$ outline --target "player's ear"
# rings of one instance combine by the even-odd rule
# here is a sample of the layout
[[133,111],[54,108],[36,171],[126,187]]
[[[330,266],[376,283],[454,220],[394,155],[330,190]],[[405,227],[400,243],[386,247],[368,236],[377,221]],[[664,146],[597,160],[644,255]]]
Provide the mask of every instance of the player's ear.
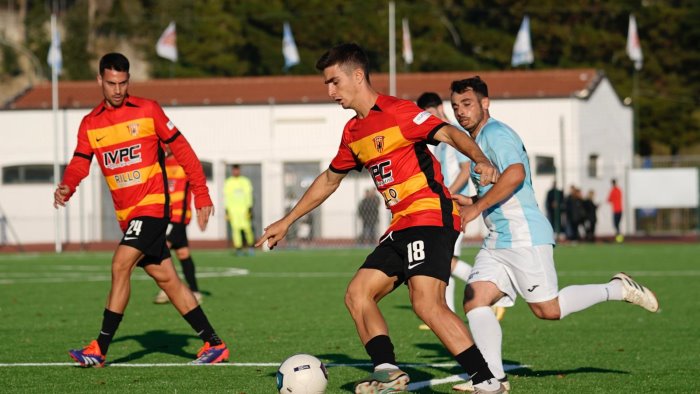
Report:
[[488,110],[489,109],[490,101],[488,97],[482,97],[480,101],[481,103],[481,105],[484,110]]
[[102,86],[102,77],[98,72],[97,77],[97,81],[98,85]]
[[355,68],[353,72],[353,76],[356,83],[361,83],[364,78],[365,80],[365,75],[363,70],[362,69],[358,67],[359,68]]

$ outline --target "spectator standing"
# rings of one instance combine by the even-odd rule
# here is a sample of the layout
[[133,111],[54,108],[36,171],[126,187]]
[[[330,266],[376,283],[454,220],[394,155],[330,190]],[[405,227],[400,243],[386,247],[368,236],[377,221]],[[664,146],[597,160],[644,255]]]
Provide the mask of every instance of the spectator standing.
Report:
[[622,191],[617,185],[616,179],[612,179],[611,184],[611,189],[608,196],[607,201],[612,205],[613,217],[613,222],[615,229],[615,241],[619,243],[624,242],[624,237],[621,233],[620,228],[620,224],[622,216],[623,211],[622,196]]

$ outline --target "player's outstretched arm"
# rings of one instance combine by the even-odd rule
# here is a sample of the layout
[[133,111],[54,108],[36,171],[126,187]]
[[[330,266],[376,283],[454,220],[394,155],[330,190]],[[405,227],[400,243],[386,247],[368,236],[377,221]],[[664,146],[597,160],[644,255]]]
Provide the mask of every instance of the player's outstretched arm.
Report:
[[491,163],[472,138],[452,125],[445,125],[437,131],[434,138],[436,140],[447,143],[468,157],[476,163],[475,168],[475,172],[481,175],[480,182],[482,186],[497,182],[500,176],[499,172]]
[[271,250],[287,233],[289,226],[301,217],[314,209],[326,200],[338,187],[346,174],[342,174],[336,173],[328,169],[317,177],[298,202],[286,216],[270,225],[265,228],[265,232],[258,240],[255,245],[257,247],[261,246],[266,240],[268,245]]

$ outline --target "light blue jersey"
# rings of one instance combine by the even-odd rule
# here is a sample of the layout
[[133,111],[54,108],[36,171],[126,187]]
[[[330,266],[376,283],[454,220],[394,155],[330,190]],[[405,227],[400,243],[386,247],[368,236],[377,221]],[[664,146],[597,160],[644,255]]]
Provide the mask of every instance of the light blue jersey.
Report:
[[[455,181],[461,170],[460,165],[466,162],[470,162],[470,159],[450,145],[446,143],[439,143],[434,150],[434,154],[440,164],[445,186],[450,187]],[[460,194],[468,195],[468,190],[469,180],[465,184],[457,193]],[[463,130],[460,126],[456,126],[458,129]]]
[[[493,206],[482,213],[484,220],[489,232],[485,238],[482,247],[488,249],[515,248],[549,244],[554,244],[553,230],[549,222],[537,205],[532,184],[530,166],[526,150],[522,141],[515,131],[505,124],[490,117],[487,122],[478,134],[475,141],[494,166],[502,173],[511,165],[519,163],[523,164],[525,169],[525,178],[522,185],[518,188],[514,194],[503,202]],[[471,163],[471,179],[477,187],[478,196],[482,197],[493,185],[481,186],[479,182],[480,175],[474,172],[475,163]]]

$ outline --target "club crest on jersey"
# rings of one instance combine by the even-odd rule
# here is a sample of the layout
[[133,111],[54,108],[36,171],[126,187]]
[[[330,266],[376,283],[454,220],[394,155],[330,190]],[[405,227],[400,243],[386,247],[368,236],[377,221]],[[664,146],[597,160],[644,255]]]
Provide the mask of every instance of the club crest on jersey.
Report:
[[137,136],[139,133],[139,123],[131,123],[133,124],[128,124],[127,127],[129,131],[132,136]]
[[374,145],[377,152],[382,153],[384,148],[384,141],[385,137],[383,136],[378,136],[373,138]]

